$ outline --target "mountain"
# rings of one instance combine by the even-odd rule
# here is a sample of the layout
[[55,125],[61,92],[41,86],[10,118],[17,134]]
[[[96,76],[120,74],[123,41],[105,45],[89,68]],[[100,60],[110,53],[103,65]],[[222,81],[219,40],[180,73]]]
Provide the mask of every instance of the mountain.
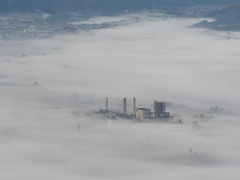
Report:
[[239,19],[240,17],[240,5],[234,5],[232,6],[231,6],[224,8],[220,10],[213,11],[207,14],[207,16],[213,18],[217,19],[221,19],[224,20],[224,19],[228,20],[233,19]]
[[234,5],[222,9],[220,10],[213,11],[207,14],[206,17],[215,19],[215,21],[210,22],[206,21],[206,20],[194,25],[194,27],[201,27],[210,29],[214,30],[231,31],[240,31],[240,5]]
[[151,9],[152,7],[156,7],[169,6],[174,7],[196,5],[217,5],[236,4],[240,0],[227,0],[229,1],[223,0],[0,0],[0,12],[30,12],[37,9],[48,12],[70,11],[87,10],[114,10],[137,9]]

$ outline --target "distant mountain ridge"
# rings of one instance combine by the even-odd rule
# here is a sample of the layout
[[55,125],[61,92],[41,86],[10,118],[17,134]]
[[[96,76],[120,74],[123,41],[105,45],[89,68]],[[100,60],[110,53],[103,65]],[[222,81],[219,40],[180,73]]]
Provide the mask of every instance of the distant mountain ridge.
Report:
[[211,29],[215,30],[228,31],[240,31],[240,4],[238,5],[230,6],[222,9],[220,10],[213,11],[207,14],[206,17],[214,18],[216,20],[212,22],[204,21],[194,25],[194,27],[199,27]]
[[177,7],[181,6],[198,5],[220,5],[233,4],[237,4],[239,0],[227,0],[229,1],[223,0],[0,0],[0,12],[30,12],[35,9],[39,9],[43,11],[50,12],[68,11],[87,10],[87,9],[92,10],[112,10],[135,9],[150,9],[153,7],[170,6]]
[[236,5],[235,5],[224,8],[220,10],[214,11],[211,12],[207,14],[208,17],[212,17],[218,19],[224,19],[228,20],[235,19],[239,19],[240,17],[240,4]]

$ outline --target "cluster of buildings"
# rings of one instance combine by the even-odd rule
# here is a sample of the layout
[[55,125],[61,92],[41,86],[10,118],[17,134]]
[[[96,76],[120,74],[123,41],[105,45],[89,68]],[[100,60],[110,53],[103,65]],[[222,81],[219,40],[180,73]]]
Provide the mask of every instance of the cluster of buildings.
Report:
[[16,14],[0,14],[0,41],[18,40],[33,39],[41,39],[50,38],[56,35],[68,33],[72,33],[77,32],[80,30],[85,30],[87,31],[93,29],[110,28],[110,27],[119,25],[123,23],[122,21],[117,22],[101,23],[97,24],[93,23],[84,23],[88,16],[81,13],[57,14],[51,15],[36,11],[35,13],[26,14],[22,13]]
[[106,98],[105,109],[101,109],[98,111],[94,112],[94,114],[101,115],[102,115],[111,119],[118,119],[116,118],[124,119],[128,119],[147,120],[161,120],[166,121],[169,119],[173,119],[173,115],[172,117],[169,112],[166,112],[166,102],[154,101],[154,106],[153,113],[151,109],[147,108],[137,108],[136,105],[136,98],[133,98],[132,105],[132,113],[127,113],[127,99],[125,98],[123,98],[123,108],[121,114],[120,112],[116,112],[109,110],[108,105],[108,98]]
[[74,19],[74,15],[72,18],[69,14],[69,19],[64,19],[63,17],[55,15],[56,16],[52,16],[46,17],[39,13],[23,14],[25,13],[21,14],[0,14],[0,33],[2,36],[1,38],[0,36],[0,40],[6,41],[11,40],[22,40],[31,38],[36,39],[49,38],[53,36],[58,34],[75,32],[82,28],[78,26],[67,22],[73,19]]

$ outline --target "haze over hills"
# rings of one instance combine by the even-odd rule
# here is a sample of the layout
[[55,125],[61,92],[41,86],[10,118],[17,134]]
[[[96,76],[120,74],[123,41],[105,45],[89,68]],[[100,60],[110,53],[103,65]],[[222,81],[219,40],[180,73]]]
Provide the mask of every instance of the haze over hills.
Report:
[[239,31],[240,29],[240,5],[234,5],[232,6],[231,6],[224,8],[223,9],[210,12],[206,15],[208,17],[216,19],[216,20],[211,22],[205,21],[203,21],[195,25],[195,27],[202,27],[211,29],[215,30],[232,31]]
[[221,0],[164,0],[130,0],[132,1],[126,0],[33,0],[0,0],[0,12],[30,12],[35,9],[39,9],[43,11],[52,12],[66,11],[83,10],[112,10],[135,9],[150,9],[153,7],[161,7],[163,6],[178,7],[196,5],[224,5],[237,4],[239,0],[227,0],[229,1]]
[[[1,117],[0,126],[1,146],[1,179],[14,180],[18,179],[29,180],[35,179],[54,180],[78,179],[95,180],[120,180],[158,179],[171,180],[182,179],[186,180],[199,179],[210,180],[233,179],[239,178],[240,158],[240,134],[239,130],[240,126],[239,116],[234,116],[229,113],[228,108],[239,114],[240,103],[238,99],[240,87],[239,80],[239,59],[240,53],[238,40],[227,40],[224,36],[225,32],[207,31],[198,28],[194,29],[188,27],[201,20],[193,18],[180,18],[159,13],[124,14],[120,16],[105,16],[92,18],[83,22],[89,26],[97,26],[122,22],[122,25],[111,28],[99,28],[68,34],[64,32],[51,38],[1,41],[0,107]],[[122,107],[122,97],[137,97],[137,107],[152,108],[153,100],[173,102],[171,110],[167,105],[167,111],[174,115],[178,121],[182,119],[182,124],[174,123],[142,122],[127,120],[96,119],[90,115],[85,116],[86,113],[95,111],[104,108],[105,97],[109,97],[109,107],[121,111]],[[12,31],[13,35],[36,36],[53,33],[61,29],[70,30],[79,25],[74,23],[68,24],[55,21],[50,18],[43,19],[36,12],[35,17],[31,14],[24,14],[2,15],[2,28],[7,34]],[[130,100],[128,112],[132,112]],[[238,38],[240,33],[235,33]]]
[[[0,73],[0,110],[1,114],[0,129],[1,145],[0,162],[1,180],[33,180],[37,179],[50,180],[73,180],[77,179],[90,180],[133,180],[146,179],[183,180],[202,179],[207,180],[238,179],[240,166],[240,112],[240,87],[239,80],[240,32],[216,31],[189,27],[203,20],[210,21],[222,19],[226,22],[232,17],[238,17],[238,8],[230,7],[221,0],[167,0],[25,0],[0,0]],[[167,123],[165,119],[153,121],[154,109],[154,100],[163,102],[160,114],[173,116]],[[123,117],[134,115],[138,109],[149,116],[145,119],[126,119]],[[117,114],[122,114],[123,111],[126,116],[115,118]],[[122,98],[128,98],[125,106]],[[131,101],[135,96],[137,101]],[[233,0],[224,2],[233,3]],[[235,18],[235,23],[240,21]]]
[[224,8],[220,10],[213,11],[208,14],[209,17],[212,17],[222,19],[229,19],[229,17],[234,18],[240,18],[240,4],[236,5],[235,5]]

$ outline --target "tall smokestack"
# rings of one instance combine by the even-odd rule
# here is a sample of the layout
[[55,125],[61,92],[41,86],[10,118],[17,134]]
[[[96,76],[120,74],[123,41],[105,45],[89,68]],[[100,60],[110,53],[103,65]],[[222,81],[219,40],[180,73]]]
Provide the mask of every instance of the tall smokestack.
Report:
[[108,111],[108,98],[106,98],[106,111]]
[[123,114],[127,114],[126,113],[127,99],[125,98],[123,98]]
[[136,98],[133,98],[133,115],[135,118],[136,110]]

